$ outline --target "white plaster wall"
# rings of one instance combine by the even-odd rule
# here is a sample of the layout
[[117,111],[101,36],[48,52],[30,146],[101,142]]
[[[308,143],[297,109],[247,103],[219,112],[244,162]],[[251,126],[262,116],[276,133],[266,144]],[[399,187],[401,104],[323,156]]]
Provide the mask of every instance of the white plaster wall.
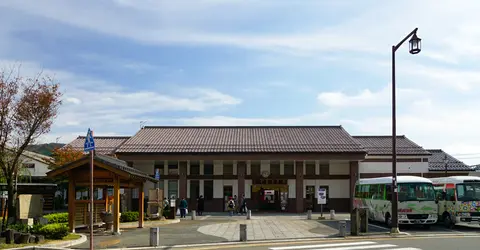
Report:
[[202,160],[199,162],[200,166],[200,175],[204,175],[204,161]]
[[[153,174],[154,172],[154,161],[134,161],[133,163],[133,167],[145,173],[149,174]],[[144,189],[145,197],[148,197],[149,191],[150,189],[154,189],[155,187],[154,183],[150,182],[147,181],[144,185]]]
[[284,160],[280,161],[280,175],[284,175],[284,161],[282,161]]
[[190,180],[187,180],[187,198],[190,198]]
[[251,198],[251,192],[252,180],[245,180],[245,198],[251,199],[249,198]]
[[[392,171],[392,162],[359,162],[359,173],[387,173]],[[428,173],[428,162],[397,162],[397,173]]]
[[263,171],[268,171],[270,174],[270,161],[268,160],[262,160],[260,166],[260,173],[265,172]]
[[187,161],[187,175],[190,175],[190,161]]
[[213,180],[213,198],[223,198],[223,180]]
[[214,175],[223,175],[223,161],[219,160],[215,160],[213,164],[214,164]]
[[199,183],[199,194],[203,196],[204,196],[204,180],[200,180]]
[[288,187],[288,198],[296,198],[296,180],[294,179],[290,179],[287,181]]
[[28,168],[28,172],[29,171],[31,176],[46,176],[46,173],[50,171],[48,168],[48,164],[47,164],[43,162],[39,161],[26,157],[25,156],[21,163],[30,164],[34,164],[34,168]]
[[320,162],[321,161],[317,160],[315,162],[315,174],[318,175],[320,174]]
[[169,170],[168,167],[168,161],[165,160],[164,163],[164,175],[168,175]]
[[329,198],[350,198],[350,188],[349,180],[330,180],[324,179],[326,180],[321,179],[323,180],[316,180],[315,184],[316,188],[317,191],[320,186],[328,186],[329,188]]
[[349,162],[341,161],[330,161],[330,165],[329,170],[330,175],[349,175],[350,173],[350,164]]

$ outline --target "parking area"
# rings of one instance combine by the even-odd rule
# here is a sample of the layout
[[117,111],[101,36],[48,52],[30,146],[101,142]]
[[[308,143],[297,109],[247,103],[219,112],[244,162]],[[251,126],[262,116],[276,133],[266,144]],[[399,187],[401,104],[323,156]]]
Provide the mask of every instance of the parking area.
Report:
[[[444,226],[440,224],[436,224],[427,229],[420,226],[400,226],[400,231],[406,233],[413,235],[418,234],[453,234],[451,233],[459,234],[463,234],[480,233],[480,226],[472,226],[468,227],[458,226],[452,229],[449,229]],[[389,233],[390,229],[383,225],[379,223],[369,222],[368,233],[378,234]],[[339,225],[337,221],[326,221],[317,221],[321,224],[332,228],[333,229],[338,230]],[[351,221],[347,220],[346,228],[347,234],[350,234],[351,229]]]

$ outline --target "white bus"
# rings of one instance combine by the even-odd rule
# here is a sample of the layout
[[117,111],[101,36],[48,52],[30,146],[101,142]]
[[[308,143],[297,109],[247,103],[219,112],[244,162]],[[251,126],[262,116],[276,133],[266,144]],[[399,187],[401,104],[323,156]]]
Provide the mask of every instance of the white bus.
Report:
[[431,178],[436,192],[436,196],[438,203],[439,220],[443,221],[443,222],[447,228],[452,228],[456,225],[464,226],[473,225],[480,225],[480,177],[474,176],[450,176],[452,177]]
[[[399,225],[423,225],[426,229],[437,222],[438,215],[438,208],[435,199],[435,194],[432,182],[428,179],[422,177],[412,176],[397,176],[398,192],[398,221]],[[357,208],[368,208],[369,212],[369,219],[375,221],[384,222],[389,227],[391,227],[392,221],[392,208],[391,204],[392,188],[392,177],[382,177],[378,178],[373,178],[361,179],[356,183],[354,205]]]

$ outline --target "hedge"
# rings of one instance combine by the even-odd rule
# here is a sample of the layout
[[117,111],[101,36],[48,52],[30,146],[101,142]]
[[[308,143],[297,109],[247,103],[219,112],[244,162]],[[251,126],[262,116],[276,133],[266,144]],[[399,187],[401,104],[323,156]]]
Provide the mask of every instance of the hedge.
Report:
[[140,212],[134,211],[129,211],[125,212],[122,212],[121,214],[120,221],[123,222],[129,222],[138,221],[139,213]]
[[43,216],[44,218],[48,219],[48,224],[63,223],[68,223],[68,213],[53,213],[51,214],[50,214]]

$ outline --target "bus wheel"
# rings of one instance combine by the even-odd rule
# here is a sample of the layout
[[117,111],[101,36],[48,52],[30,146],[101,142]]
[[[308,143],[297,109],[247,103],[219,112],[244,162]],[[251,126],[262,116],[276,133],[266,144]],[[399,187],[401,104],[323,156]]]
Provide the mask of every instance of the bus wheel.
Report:
[[391,228],[392,226],[392,221],[391,217],[389,213],[387,213],[385,217],[385,223],[388,228]]
[[454,227],[454,224],[450,215],[451,214],[445,213],[443,219],[444,224],[446,228],[451,229]]

